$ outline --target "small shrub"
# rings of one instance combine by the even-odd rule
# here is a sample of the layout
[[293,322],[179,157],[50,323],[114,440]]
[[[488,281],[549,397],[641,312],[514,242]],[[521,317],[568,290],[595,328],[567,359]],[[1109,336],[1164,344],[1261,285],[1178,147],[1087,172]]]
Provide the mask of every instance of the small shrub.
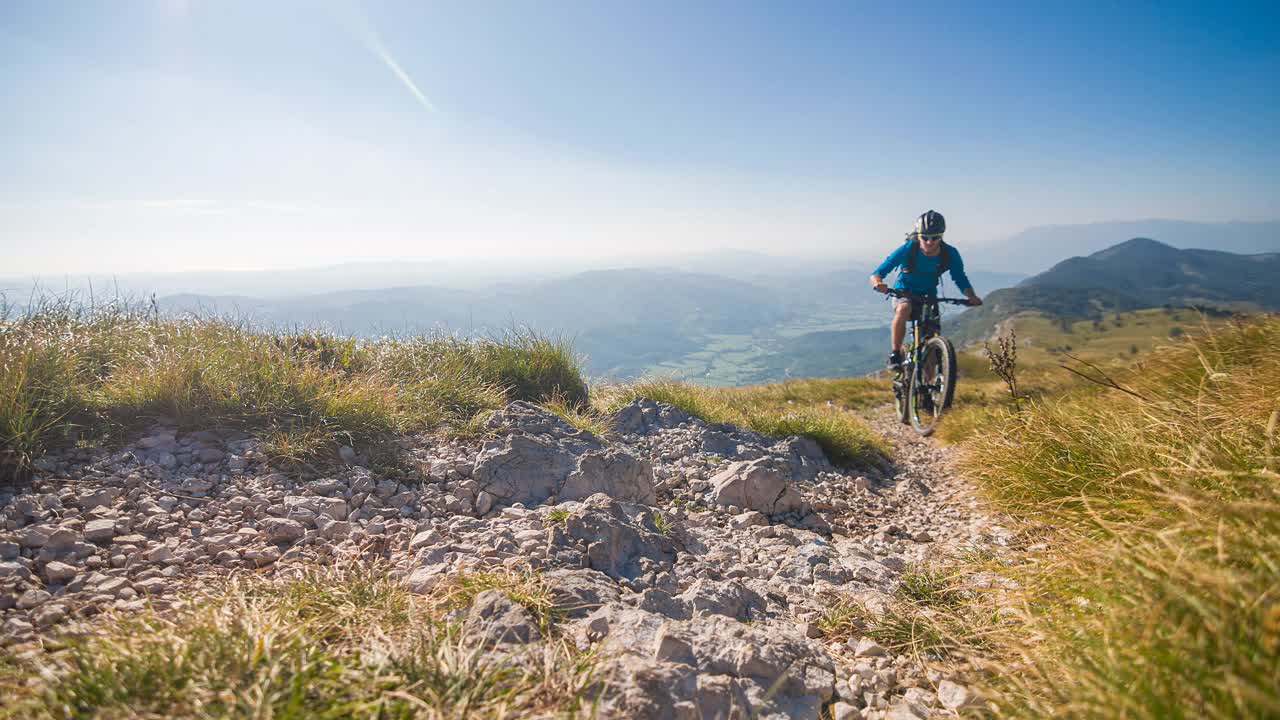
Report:
[[574,405],[562,395],[558,394],[541,403],[541,407],[561,417],[571,426],[591,433],[606,442],[610,440],[613,433],[608,416],[588,405]]
[[830,604],[825,607],[817,622],[818,628],[824,638],[831,641],[844,642],[864,634],[868,626],[871,614],[863,604],[847,596],[839,595],[828,598]]
[[674,530],[674,525],[667,517],[660,512],[655,510],[652,514],[651,519],[654,527],[662,536],[670,536]]
[[964,603],[964,593],[956,587],[953,577],[942,567],[923,564],[910,564],[904,569],[897,594],[909,601],[926,606],[956,608]]

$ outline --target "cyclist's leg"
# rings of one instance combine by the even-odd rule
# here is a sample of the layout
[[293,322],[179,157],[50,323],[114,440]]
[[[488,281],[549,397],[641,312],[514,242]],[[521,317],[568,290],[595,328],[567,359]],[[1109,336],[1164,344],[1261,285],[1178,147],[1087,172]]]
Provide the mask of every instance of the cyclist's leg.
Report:
[[901,355],[907,323],[911,316],[911,300],[898,298],[894,302],[894,316],[891,325],[891,351]]

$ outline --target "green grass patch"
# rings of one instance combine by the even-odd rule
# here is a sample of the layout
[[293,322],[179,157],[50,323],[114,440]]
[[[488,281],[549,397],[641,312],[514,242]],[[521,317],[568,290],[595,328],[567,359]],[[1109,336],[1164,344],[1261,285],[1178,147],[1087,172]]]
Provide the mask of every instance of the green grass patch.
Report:
[[439,598],[413,595],[378,571],[356,567],[343,571],[326,570],[290,580],[241,579],[222,592],[168,613],[148,611],[99,623],[97,632],[19,656],[10,654],[0,661],[0,686],[6,698],[0,717],[21,718],[241,717],[302,718],[444,718],[590,715],[594,662],[557,640],[544,643],[535,657],[506,659],[468,640],[467,628],[441,616]]
[[[1280,317],[1271,316],[1225,325],[1206,335],[1156,349],[1117,380],[1142,397],[1116,391],[1079,393],[1040,403],[965,444],[965,467],[996,507],[1039,531],[1050,549],[1010,572],[1022,588],[1018,600],[1028,610],[1030,626],[1004,641],[1010,667],[989,690],[1005,715],[1023,717],[1054,715],[1109,718],[1272,717],[1280,715],[1280,494],[1276,490],[1280,471]],[[1030,633],[1043,639],[1035,644],[1019,640]]]
[[363,342],[320,333],[293,334],[267,331],[219,319],[164,319],[135,308],[111,305],[90,310],[67,302],[50,302],[26,314],[0,317],[0,470],[17,475],[44,451],[86,442],[110,442],[137,428],[162,419],[185,429],[231,427],[262,433],[279,457],[298,460],[331,451],[337,442],[374,445],[401,431],[441,430],[463,435],[479,433],[478,418],[512,400],[559,403],[572,408],[585,408],[588,394],[573,353],[564,341],[525,332],[510,332],[497,338],[466,341],[450,337],[415,337]]
[[831,595],[817,624],[824,638],[842,643],[866,636],[894,652],[941,658],[975,658],[984,654],[997,627],[995,610],[990,597],[971,588],[971,581],[965,578],[977,572],[977,568],[960,563],[947,562],[935,564],[913,564],[906,568],[894,593],[888,602],[875,609],[849,596]]
[[801,380],[758,386],[713,388],[669,380],[649,380],[601,390],[597,397],[597,405],[610,412],[639,397],[668,403],[708,422],[738,425],[774,437],[808,436],[819,444],[832,462],[843,467],[870,467],[882,465],[888,456],[884,441],[844,407],[862,407],[886,401],[889,391],[886,382],[864,378],[832,380]]
[[572,427],[592,433],[607,443],[612,439],[613,432],[607,415],[589,404],[576,404],[568,400],[562,395],[557,394],[540,404],[541,407],[561,417]]
[[541,574],[528,569],[502,569],[504,570],[462,572],[452,578],[434,593],[445,611],[468,607],[476,595],[488,590],[497,590],[529,611],[538,623],[540,632],[547,634],[559,617],[550,589]]

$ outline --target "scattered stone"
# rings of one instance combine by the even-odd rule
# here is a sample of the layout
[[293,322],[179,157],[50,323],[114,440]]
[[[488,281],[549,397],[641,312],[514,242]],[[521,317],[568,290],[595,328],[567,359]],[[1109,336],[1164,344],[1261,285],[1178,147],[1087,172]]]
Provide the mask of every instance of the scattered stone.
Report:
[[159,594],[167,590],[169,584],[164,578],[156,577],[136,582],[133,587],[137,592],[148,595]]
[[856,657],[883,657],[888,655],[886,650],[872,639],[867,637],[863,637],[854,644],[851,640],[851,645],[854,645],[854,653]]
[[937,686],[937,697],[939,702],[948,709],[957,711],[965,708],[978,707],[984,704],[980,696],[972,690],[964,686],[948,680],[942,680]]
[[788,483],[782,471],[765,459],[735,463],[711,479],[713,490],[712,500],[718,505],[744,507],[770,515],[798,510],[803,499]]
[[863,716],[856,706],[842,701],[837,701],[832,707],[831,711],[833,720],[860,720]]
[[39,606],[47,601],[52,597],[50,593],[44,590],[36,589],[32,589],[23,593],[17,600],[16,607],[21,610],[29,610]]
[[425,530],[414,535],[409,544],[409,551],[415,552],[423,548],[438,544],[441,540],[439,533],[434,530]]
[[300,539],[305,535],[306,529],[304,525],[298,521],[285,518],[267,518],[261,523],[259,528],[266,536],[269,542],[280,544],[290,544]]
[[64,585],[72,580],[79,572],[79,568],[59,561],[52,561],[47,563],[44,569],[45,577],[49,584],[56,585]]
[[109,519],[97,519],[86,522],[84,530],[85,537],[89,542],[100,543],[110,542],[115,537],[115,531],[116,521]]
[[527,609],[512,600],[498,590],[487,590],[478,594],[473,600],[467,615],[467,622],[478,628],[481,636],[486,644],[527,644],[541,639],[541,634],[537,627],[536,621]]

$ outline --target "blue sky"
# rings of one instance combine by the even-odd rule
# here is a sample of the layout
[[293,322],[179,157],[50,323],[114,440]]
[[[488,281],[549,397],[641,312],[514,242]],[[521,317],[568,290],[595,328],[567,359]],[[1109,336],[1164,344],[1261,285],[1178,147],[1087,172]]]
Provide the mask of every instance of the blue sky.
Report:
[[956,244],[988,242],[1033,225],[1160,217],[1200,220],[1263,220],[1279,216],[1280,14],[1273,5],[1075,3],[1047,9],[1034,4],[779,2],[405,2],[182,0],[16,1],[0,4],[0,104],[0,175],[0,237],[11,273],[286,267],[349,261],[630,256],[731,247],[783,254],[820,252],[875,257],[902,235],[915,215],[932,206],[947,214]]

